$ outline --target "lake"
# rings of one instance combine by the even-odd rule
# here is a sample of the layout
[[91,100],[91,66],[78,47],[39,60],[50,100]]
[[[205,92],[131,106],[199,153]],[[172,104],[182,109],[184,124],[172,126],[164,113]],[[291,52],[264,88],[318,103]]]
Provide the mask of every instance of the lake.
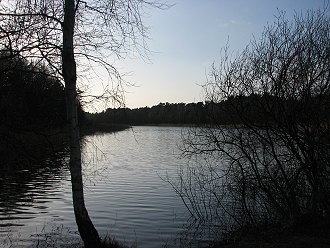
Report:
[[[87,136],[83,144],[84,177],[86,206],[97,229],[102,237],[108,235],[125,244],[135,247],[178,247],[187,245],[182,243],[187,242],[194,247],[201,247],[205,240],[192,231],[187,231],[187,226],[189,215],[182,201],[167,180],[167,178],[175,179],[179,169],[185,166],[189,161],[180,157],[180,151],[177,147],[180,145],[182,128],[178,127],[133,127],[135,128],[116,133]],[[71,195],[70,176],[67,163],[68,158],[62,158],[57,161],[49,161],[28,170],[17,165],[15,169],[9,168],[0,176],[0,247],[77,247],[81,245],[74,218]]]

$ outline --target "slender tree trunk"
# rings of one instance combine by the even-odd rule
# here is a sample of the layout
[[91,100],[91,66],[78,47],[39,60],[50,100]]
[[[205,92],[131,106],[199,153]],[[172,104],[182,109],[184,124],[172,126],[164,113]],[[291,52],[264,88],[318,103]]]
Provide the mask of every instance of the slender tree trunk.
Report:
[[74,57],[73,40],[75,13],[75,5],[74,0],[65,0],[64,18],[63,27],[63,48],[62,59],[63,73],[65,84],[68,128],[68,132],[70,145],[70,167],[74,213],[79,232],[86,248],[94,248],[100,247],[100,238],[88,214],[84,201],[83,185],[82,178],[81,157],[80,142],[77,109],[76,72],[76,66]]

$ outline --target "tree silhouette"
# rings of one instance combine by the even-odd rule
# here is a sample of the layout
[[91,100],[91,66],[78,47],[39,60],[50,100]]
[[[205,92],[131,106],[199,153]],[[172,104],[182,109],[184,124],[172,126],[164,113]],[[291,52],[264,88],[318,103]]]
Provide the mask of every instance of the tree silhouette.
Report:
[[[329,218],[330,170],[329,156],[330,152],[330,104],[330,32],[329,6],[322,10],[308,12],[304,15],[297,14],[292,22],[288,21],[282,12],[272,25],[266,28],[260,41],[253,40],[243,53],[233,58],[225,49],[220,65],[212,67],[211,76],[205,85],[206,97],[213,109],[212,128],[192,129],[186,136],[184,151],[186,155],[205,154],[210,160],[209,167],[211,178],[204,178],[205,174],[190,174],[189,182],[196,180],[196,185],[204,185],[206,199],[214,199],[206,203],[192,199],[193,208],[200,218],[224,213],[240,225],[261,223],[293,223],[307,215]],[[183,189],[177,188],[184,197],[194,197],[198,194],[187,183]],[[205,204],[212,207],[213,215],[208,212],[203,214]],[[222,126],[223,120],[224,116],[230,126]],[[227,204],[229,199],[233,200],[231,207]],[[221,102],[225,108],[217,108]]]
[[124,83],[118,71],[107,60],[112,56],[124,56],[134,47],[141,55],[146,51],[145,39],[146,29],[142,22],[142,10],[144,6],[151,6],[161,8],[166,6],[156,1],[132,0],[120,0],[110,1],[97,0],[93,1],[89,0],[57,0],[51,1],[45,0],[37,1],[21,0],[1,1],[0,12],[0,46],[12,56],[20,55],[39,63],[43,62],[51,68],[51,74],[62,79],[65,86],[66,106],[70,147],[70,167],[74,210],[78,229],[86,247],[100,247],[100,238],[88,215],[84,202],[81,168],[81,153],[80,148],[79,125],[77,113],[77,104],[79,96],[77,92],[77,67],[82,72],[87,67],[93,69],[93,65],[101,65],[112,79],[117,79],[118,84],[105,88],[104,95],[117,101],[121,101]]

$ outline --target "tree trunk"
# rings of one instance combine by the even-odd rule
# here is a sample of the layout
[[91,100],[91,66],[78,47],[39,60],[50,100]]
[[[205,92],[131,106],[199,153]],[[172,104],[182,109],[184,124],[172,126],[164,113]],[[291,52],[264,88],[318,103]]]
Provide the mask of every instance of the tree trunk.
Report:
[[63,75],[65,83],[66,101],[67,110],[68,130],[70,149],[70,167],[74,213],[79,232],[86,248],[100,247],[100,238],[89,216],[84,202],[84,198],[82,177],[81,156],[79,130],[77,108],[76,73],[76,66],[74,56],[73,41],[75,14],[75,7],[74,0],[65,0],[64,19],[63,24],[63,41],[62,64]]

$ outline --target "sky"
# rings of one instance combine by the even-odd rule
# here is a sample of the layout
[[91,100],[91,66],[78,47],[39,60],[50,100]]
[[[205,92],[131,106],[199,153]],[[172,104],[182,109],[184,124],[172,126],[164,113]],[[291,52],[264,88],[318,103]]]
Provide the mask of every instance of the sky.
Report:
[[147,43],[150,51],[148,60],[133,55],[123,60],[117,61],[115,65],[122,74],[126,74],[125,79],[135,85],[126,89],[125,105],[130,108],[134,108],[157,105],[161,102],[184,103],[203,101],[203,97],[201,85],[205,82],[212,63],[220,60],[220,51],[228,42],[230,51],[235,52],[242,51],[253,37],[260,38],[265,25],[273,23],[279,10],[285,11],[288,18],[292,18],[295,12],[303,12],[307,9],[315,9],[324,7],[324,0],[175,0],[168,0],[167,3],[175,5],[166,10],[152,9],[146,9],[147,13],[144,18],[145,25],[149,27]]

